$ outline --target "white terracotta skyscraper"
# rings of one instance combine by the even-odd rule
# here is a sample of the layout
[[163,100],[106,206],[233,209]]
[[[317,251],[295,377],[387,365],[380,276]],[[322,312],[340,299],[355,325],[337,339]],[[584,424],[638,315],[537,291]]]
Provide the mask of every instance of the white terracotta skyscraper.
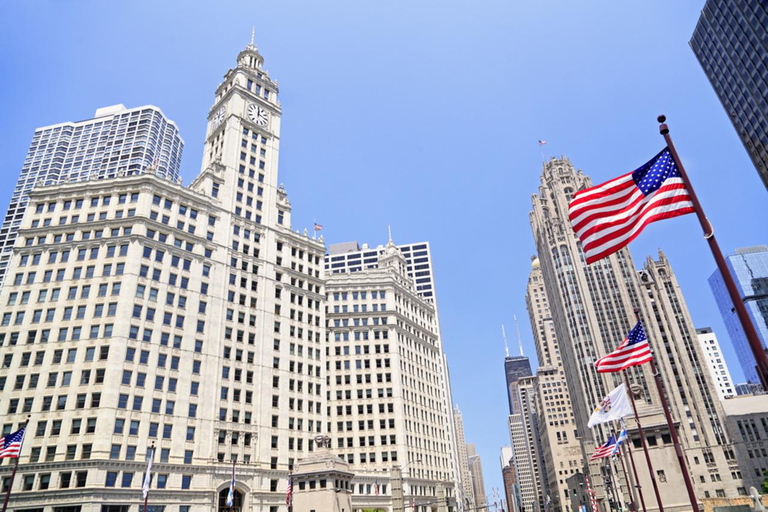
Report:
[[286,476],[295,461],[313,451],[314,438],[326,429],[324,243],[291,229],[291,204],[277,178],[281,111],[276,84],[263,68],[263,59],[254,45],[247,45],[217,88],[210,112],[201,173],[188,188],[153,172],[39,187],[30,191],[7,281],[0,294],[0,338],[3,354],[0,403],[5,433],[32,415],[11,503],[12,508],[56,506],[68,511],[134,510],[141,501],[141,474],[148,445],[156,444],[149,504],[171,511],[200,512],[225,508],[232,470],[231,460],[236,460],[235,508],[263,512],[285,510]]

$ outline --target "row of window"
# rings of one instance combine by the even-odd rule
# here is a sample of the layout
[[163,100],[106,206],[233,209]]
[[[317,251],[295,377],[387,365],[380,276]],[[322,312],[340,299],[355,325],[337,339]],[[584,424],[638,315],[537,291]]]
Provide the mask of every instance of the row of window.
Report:
[[[62,205],[61,211],[68,211],[72,209],[82,209],[85,203],[84,198],[79,198],[72,200],[65,200],[61,202],[38,203],[35,207],[35,212],[38,214],[45,212],[54,212],[58,203]],[[97,196],[90,199],[90,207],[105,206],[110,205],[114,196]],[[130,194],[126,193],[119,194],[117,197],[117,204],[135,203],[138,202],[139,194],[134,192]]]

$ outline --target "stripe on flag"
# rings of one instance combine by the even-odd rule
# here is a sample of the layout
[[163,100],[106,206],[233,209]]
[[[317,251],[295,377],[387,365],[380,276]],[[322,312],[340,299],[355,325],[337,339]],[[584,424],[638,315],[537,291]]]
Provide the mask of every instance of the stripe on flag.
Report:
[[616,437],[612,434],[606,442],[605,444],[597,448],[591,456],[589,460],[591,461],[603,458],[610,457],[613,453],[614,449],[616,445]]
[[617,372],[630,367],[644,364],[652,360],[652,356],[651,349],[642,324],[639,320],[619,347],[614,351],[599,359],[595,363],[598,372],[603,373]]
[[577,192],[569,205],[569,217],[574,230],[580,240],[588,265],[616,252],[628,244],[641,233],[645,226],[653,222],[694,212],[693,204],[680,174],[668,148],[664,148],[659,154],[636,170],[602,184]]
[[26,426],[13,433],[7,435],[0,438],[0,458],[18,458],[26,428]]

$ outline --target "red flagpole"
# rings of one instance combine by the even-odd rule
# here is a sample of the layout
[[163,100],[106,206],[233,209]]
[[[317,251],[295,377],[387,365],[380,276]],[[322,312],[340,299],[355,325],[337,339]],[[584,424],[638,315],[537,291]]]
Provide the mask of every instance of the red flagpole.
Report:
[[628,377],[628,372],[624,370],[625,385],[633,408],[634,417],[641,440],[649,473],[659,509],[659,512],[664,512],[664,508],[662,502],[658,485],[648,449],[647,443],[642,426],[639,420],[639,417]]
[[756,329],[749,316],[734,280],[730,272],[714,235],[714,231],[706,216],[693,188],[692,184],[684,168],[669,134],[669,128],[665,123],[666,117],[662,115],[657,117],[660,133],[664,138],[684,182],[699,221],[725,285],[747,339],[756,362],[756,369],[764,390],[768,390],[768,356],[758,336]]

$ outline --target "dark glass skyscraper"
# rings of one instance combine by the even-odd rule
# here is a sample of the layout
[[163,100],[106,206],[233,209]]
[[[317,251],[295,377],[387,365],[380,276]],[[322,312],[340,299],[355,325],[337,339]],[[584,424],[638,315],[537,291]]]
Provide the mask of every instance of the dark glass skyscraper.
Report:
[[[735,254],[727,255],[726,260],[729,269],[735,279],[737,287],[764,348],[768,350],[768,246],[763,245],[735,250]],[[748,381],[753,384],[759,384],[760,380],[756,370],[754,357],[739,320],[736,314],[719,270],[716,270],[708,280],[726,327],[735,349],[744,374]]]
[[768,189],[768,4],[763,0],[707,0],[690,42],[693,50],[750,156],[764,184]]
[[509,404],[510,414],[518,413],[517,409],[519,404],[517,386],[517,381],[523,377],[532,376],[532,372],[530,362],[528,358],[524,356],[507,356],[505,359],[505,370]]

